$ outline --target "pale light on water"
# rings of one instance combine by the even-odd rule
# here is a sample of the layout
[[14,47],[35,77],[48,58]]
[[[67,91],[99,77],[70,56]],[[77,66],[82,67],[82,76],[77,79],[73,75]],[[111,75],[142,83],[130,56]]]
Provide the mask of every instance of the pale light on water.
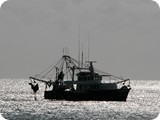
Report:
[[52,101],[43,99],[44,83],[39,83],[40,90],[37,93],[37,101],[34,101],[34,96],[30,87],[28,84],[29,80],[25,79],[0,79],[0,111],[6,119],[11,120],[38,120],[69,119],[73,119],[80,120],[78,119],[98,120],[96,119],[103,120],[151,120],[155,118],[160,112],[160,81],[156,80],[132,80],[131,83],[132,90],[130,92],[128,97],[127,102],[122,102],[90,101],[73,102],[71,101]]

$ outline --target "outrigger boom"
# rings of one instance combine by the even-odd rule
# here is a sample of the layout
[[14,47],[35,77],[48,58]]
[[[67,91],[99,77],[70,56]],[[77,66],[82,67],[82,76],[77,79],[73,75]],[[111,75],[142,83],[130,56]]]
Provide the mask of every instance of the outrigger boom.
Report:
[[[30,80],[34,80],[46,83],[47,85],[47,83],[51,83],[51,80],[49,81],[42,80],[34,77],[29,77]],[[53,82],[52,81],[52,83],[53,83]]]

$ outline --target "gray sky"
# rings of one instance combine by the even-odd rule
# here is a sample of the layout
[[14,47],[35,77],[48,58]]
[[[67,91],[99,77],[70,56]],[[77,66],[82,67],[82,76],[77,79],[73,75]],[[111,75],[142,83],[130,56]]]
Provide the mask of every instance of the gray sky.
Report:
[[9,0],[3,4],[0,10],[0,78],[27,78],[38,73],[39,73],[59,59],[61,57],[63,48],[68,47],[70,51],[70,55],[76,59],[78,55],[78,44],[79,24],[80,26],[80,33],[81,45],[82,43],[87,56],[87,49],[88,33],[90,40],[90,60],[97,60],[95,67],[109,73],[126,78],[135,79],[160,79],[160,11],[157,4],[149,0]]

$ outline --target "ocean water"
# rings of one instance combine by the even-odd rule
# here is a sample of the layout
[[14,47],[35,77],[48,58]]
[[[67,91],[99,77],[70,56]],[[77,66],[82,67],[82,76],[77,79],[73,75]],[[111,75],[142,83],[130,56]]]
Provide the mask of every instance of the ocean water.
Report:
[[0,79],[0,112],[5,119],[12,120],[151,120],[157,117],[160,112],[160,80],[132,80],[131,83],[132,90],[130,92],[127,99],[127,102],[123,102],[89,101],[85,101],[77,102],[67,101],[45,100],[43,97],[44,85],[43,83],[39,83],[40,90],[36,93],[37,101],[34,100],[34,95],[29,85],[28,84],[30,81],[26,79]]

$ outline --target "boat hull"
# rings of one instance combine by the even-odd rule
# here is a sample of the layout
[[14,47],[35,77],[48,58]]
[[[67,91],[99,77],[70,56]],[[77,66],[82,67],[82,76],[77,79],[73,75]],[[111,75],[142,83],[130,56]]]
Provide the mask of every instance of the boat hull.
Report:
[[44,98],[47,99],[63,100],[74,101],[126,101],[128,94],[130,90],[130,88],[126,89],[122,89],[106,90],[95,90],[89,91],[82,93],[84,92],[79,93],[81,92],[63,91],[45,91],[44,94]]

